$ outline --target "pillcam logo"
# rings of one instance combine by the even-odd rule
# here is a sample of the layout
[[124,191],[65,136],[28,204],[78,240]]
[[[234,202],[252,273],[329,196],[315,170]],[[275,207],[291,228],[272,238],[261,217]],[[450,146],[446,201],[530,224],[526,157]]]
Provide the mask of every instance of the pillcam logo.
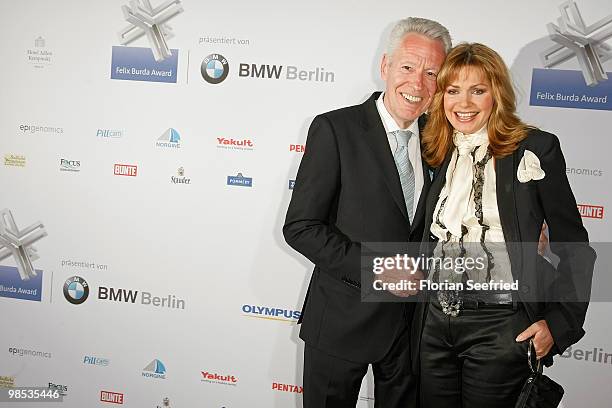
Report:
[[83,363],[83,364],[97,366],[103,366],[105,367],[110,365],[110,360],[106,358],[102,358],[93,356],[84,356]]
[[286,384],[276,382],[272,382],[272,390],[280,392],[287,392],[299,394],[303,394],[303,387],[298,385]]
[[107,391],[102,391],[104,390],[100,391],[100,401],[106,403],[123,404],[124,402],[124,394],[115,392]]
[[166,369],[163,363],[160,360],[156,359],[152,361],[143,369],[142,374],[143,377],[161,379],[166,379]]
[[88,283],[82,278],[78,276],[72,276],[66,280],[63,286],[63,293],[66,300],[71,303],[77,305],[81,304],[87,300],[90,291]]
[[219,54],[210,54],[202,60],[200,72],[202,76],[205,81],[211,84],[218,84],[224,81],[227,77],[229,73],[229,63],[226,58]]
[[4,165],[6,166],[19,167],[25,167],[26,165],[26,157],[22,155],[8,154],[7,153],[4,157]]
[[235,176],[227,176],[227,185],[231,186],[252,187],[253,183],[253,179],[252,178],[243,176],[242,173],[239,173]]
[[245,151],[246,150],[251,151],[254,147],[254,142],[250,139],[235,139],[231,138],[227,139],[222,137],[217,137],[217,148],[223,149],[234,150],[241,150]]
[[137,175],[137,166],[135,165],[118,164],[114,164],[114,175],[136,177]]
[[583,218],[587,218],[604,219],[604,207],[600,206],[584,204],[578,204],[578,209],[580,214]]
[[76,172],[80,172],[80,161],[70,160],[62,158],[60,160],[60,171]]
[[122,138],[124,133],[124,131],[123,130],[113,129],[97,129],[96,136],[97,137],[105,139],[114,138]]
[[235,375],[227,374],[221,375],[217,373],[214,373],[206,371],[201,372],[202,377],[201,381],[204,382],[216,384],[220,384],[234,386],[238,386],[238,380]]
[[263,319],[283,321],[290,322],[297,322],[301,315],[301,312],[299,311],[288,309],[270,307],[244,304],[242,307],[243,316]]
[[181,147],[180,144],[180,137],[179,132],[172,128],[169,128],[157,139],[156,146],[164,148],[173,148],[177,149]]
[[297,180],[289,180],[289,187],[288,185],[289,190],[293,190],[295,186],[295,181]]
[[177,172],[178,177],[176,176],[171,176],[171,182],[174,184],[189,184],[191,183],[191,179],[186,177],[184,177],[185,172],[183,167],[178,167]]

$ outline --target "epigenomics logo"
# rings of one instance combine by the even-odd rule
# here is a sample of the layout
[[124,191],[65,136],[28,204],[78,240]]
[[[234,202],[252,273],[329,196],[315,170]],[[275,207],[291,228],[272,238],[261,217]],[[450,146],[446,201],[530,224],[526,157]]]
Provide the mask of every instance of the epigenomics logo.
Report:
[[63,293],[66,300],[71,303],[76,305],[81,304],[86,301],[89,295],[89,286],[86,281],[82,278],[78,276],[74,276],[67,279],[64,284],[63,289]]
[[219,54],[209,54],[203,61],[201,65],[201,74],[204,80],[212,84],[218,84],[224,81],[227,77],[229,73],[229,64],[226,58]]

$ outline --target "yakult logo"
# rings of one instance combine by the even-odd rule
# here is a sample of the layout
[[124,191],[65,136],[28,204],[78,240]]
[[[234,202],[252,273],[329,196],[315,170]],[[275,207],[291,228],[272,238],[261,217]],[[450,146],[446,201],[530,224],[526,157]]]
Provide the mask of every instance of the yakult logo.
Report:
[[220,384],[235,386],[238,384],[238,379],[233,375],[229,374],[221,375],[217,373],[214,373],[206,371],[201,372],[202,377],[203,377],[201,381],[204,382]]
[[232,150],[254,150],[254,142],[250,139],[239,139],[219,137],[217,139],[217,148]]

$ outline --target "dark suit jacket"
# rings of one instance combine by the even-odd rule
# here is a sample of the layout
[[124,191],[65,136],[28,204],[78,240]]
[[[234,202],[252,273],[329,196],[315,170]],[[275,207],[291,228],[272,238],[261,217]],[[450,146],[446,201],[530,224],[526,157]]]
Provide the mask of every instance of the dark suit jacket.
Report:
[[[566,175],[566,164],[556,135],[533,128],[512,155],[495,160],[497,203],[502,227],[509,254],[513,278],[519,281],[518,301],[522,303],[532,322],[542,319],[546,320],[555,342],[552,352],[544,362],[548,365],[552,364],[552,354],[561,352],[584,336],[583,326],[587,308],[596,254],[588,244],[588,234],[584,227]],[[427,199],[425,220],[426,230],[423,240],[431,242],[436,239],[429,232],[439,194],[445,182],[446,172],[451,158],[452,150],[440,168],[436,170],[434,180]],[[526,149],[532,151],[539,158],[541,167],[545,172],[545,178],[521,183],[517,177],[517,169]],[[426,303],[419,303],[415,315],[412,337],[413,370],[417,370],[420,337],[427,310]],[[559,257],[560,261],[556,270],[536,252],[543,220],[548,226],[551,251]],[[553,280],[548,269],[553,269]]]
[[410,324],[413,308],[402,303],[369,303],[360,301],[361,242],[404,242],[421,240],[424,223],[424,203],[430,183],[429,168],[423,163],[424,186],[412,225],[408,218],[398,174],[384,127],[375,104],[379,91],[362,104],[333,111],[315,117],[309,129],[306,150],[301,162],[283,230],[287,243],[310,260],[315,266],[303,309],[300,336],[307,344],[335,356],[357,362],[373,362],[383,357],[401,331]]

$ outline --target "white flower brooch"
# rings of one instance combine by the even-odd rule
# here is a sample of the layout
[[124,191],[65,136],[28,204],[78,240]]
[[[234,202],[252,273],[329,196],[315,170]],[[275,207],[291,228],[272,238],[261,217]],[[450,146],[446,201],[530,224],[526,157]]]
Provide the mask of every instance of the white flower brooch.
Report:
[[517,172],[517,177],[520,182],[525,183],[531,180],[542,180],[545,176],[545,172],[541,169],[540,165],[540,161],[538,157],[532,152],[528,150],[525,150],[524,155],[519,164]]

